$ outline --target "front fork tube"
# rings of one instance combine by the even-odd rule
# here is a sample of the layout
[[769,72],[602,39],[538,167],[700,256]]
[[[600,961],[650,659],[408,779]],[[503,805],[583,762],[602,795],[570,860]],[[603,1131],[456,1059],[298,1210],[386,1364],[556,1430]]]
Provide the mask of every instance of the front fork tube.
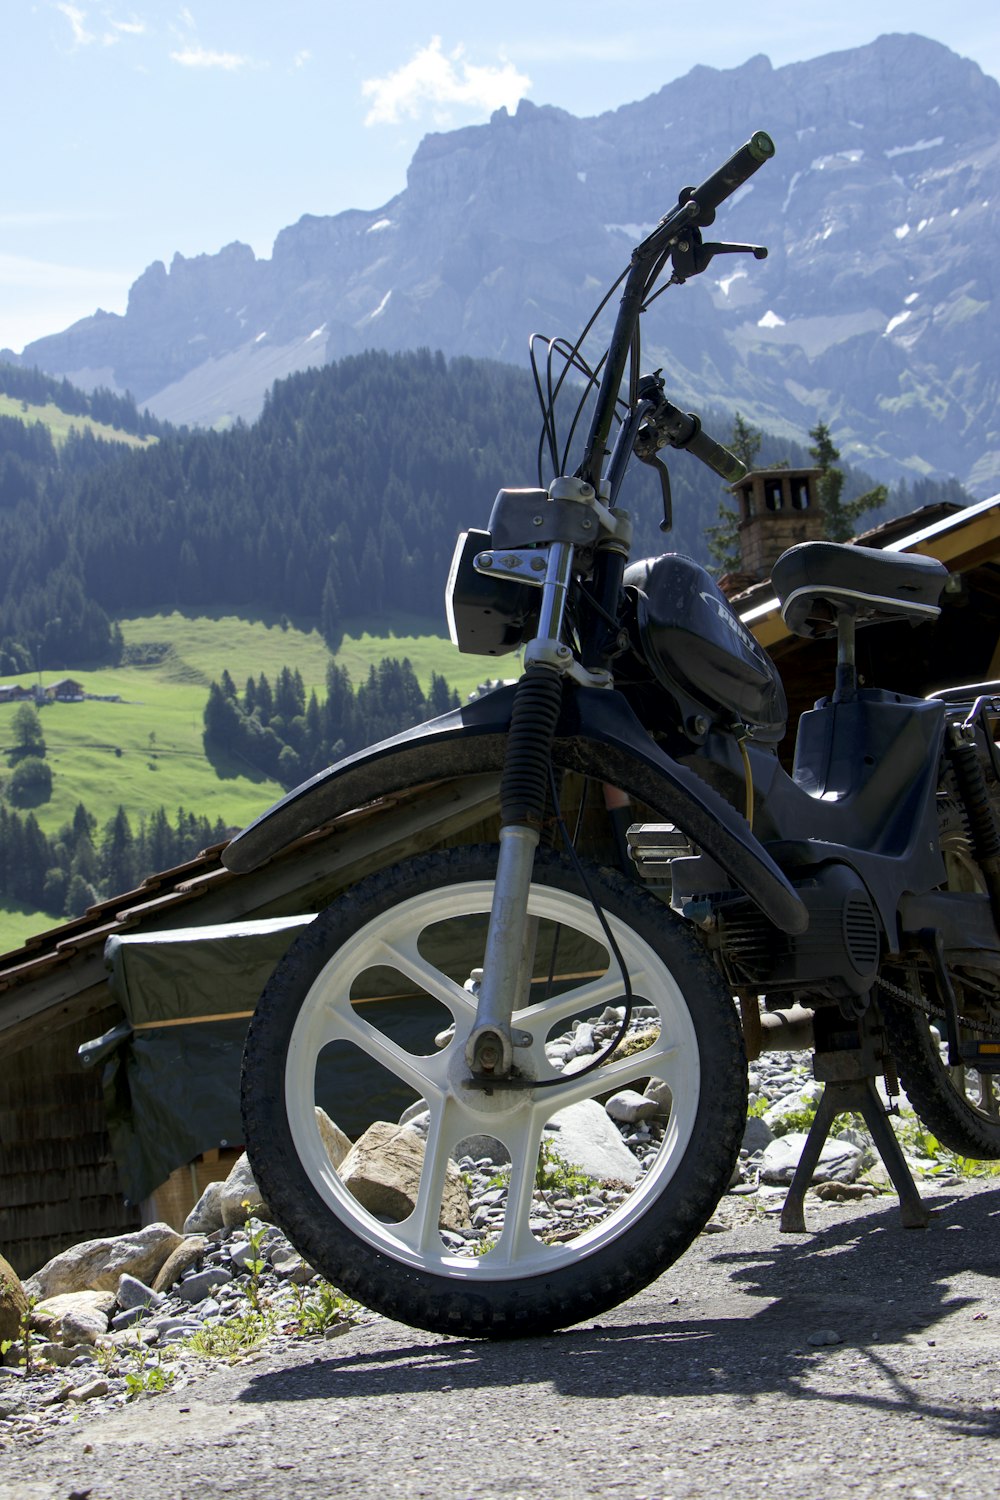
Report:
[[501,828],[499,857],[475,1023],[466,1045],[466,1061],[475,1077],[508,1077],[513,1063],[513,1045],[523,1038],[512,1035],[511,1018],[514,1010],[527,1002],[538,922],[528,916],[527,907],[535,854],[540,838],[538,830],[522,826]]
[[515,695],[501,783],[500,848],[475,1021],[466,1044],[465,1057],[474,1079],[483,1083],[511,1076],[514,1046],[531,1040],[511,1028],[512,1013],[528,1002],[538,922],[527,914],[535,856],[545,815],[552,747],[561,704],[563,679],[559,663],[571,653],[560,649],[566,598],[572,568],[573,546],[558,542],[550,548],[537,640],[550,648],[542,661],[535,657],[519,681]]

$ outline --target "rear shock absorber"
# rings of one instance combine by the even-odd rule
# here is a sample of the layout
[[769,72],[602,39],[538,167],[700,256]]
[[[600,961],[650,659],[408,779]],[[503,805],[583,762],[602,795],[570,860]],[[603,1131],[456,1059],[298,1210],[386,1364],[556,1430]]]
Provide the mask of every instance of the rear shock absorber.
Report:
[[975,742],[967,739],[957,727],[952,733],[948,752],[968,820],[976,860],[983,873],[995,920],[1000,928],[1000,830],[985,778],[983,766]]

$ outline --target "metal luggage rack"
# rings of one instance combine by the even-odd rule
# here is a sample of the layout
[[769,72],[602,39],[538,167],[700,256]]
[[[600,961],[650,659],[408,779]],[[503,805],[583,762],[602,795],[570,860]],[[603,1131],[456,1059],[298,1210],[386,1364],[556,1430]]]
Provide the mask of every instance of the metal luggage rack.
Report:
[[961,685],[941,689],[927,695],[928,700],[943,701],[954,722],[962,718],[965,725],[974,730],[981,727],[983,740],[989,759],[994,778],[1000,782],[1000,748],[996,742],[1000,733],[1000,680]]

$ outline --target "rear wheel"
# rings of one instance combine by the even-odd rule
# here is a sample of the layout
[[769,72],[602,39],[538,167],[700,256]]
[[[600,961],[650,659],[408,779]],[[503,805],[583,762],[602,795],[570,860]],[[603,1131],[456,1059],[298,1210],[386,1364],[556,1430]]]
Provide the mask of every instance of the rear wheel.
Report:
[[[947,1061],[947,1036],[944,1007],[929,978],[920,985],[922,1003],[929,1005],[930,1015],[911,1006],[885,986],[880,991],[880,1001],[893,1055],[906,1093],[919,1118],[948,1149],[973,1159],[1000,1160],[1000,1075],[965,1066],[950,1067]],[[971,967],[955,968],[951,973],[960,1015],[960,1039],[967,1041],[988,1039],[1000,1045],[1000,977],[988,970]],[[939,797],[940,841],[947,872],[947,890],[982,893],[986,889],[961,803],[946,783]],[[912,988],[915,980],[900,974],[886,976],[900,988]]]
[[[740,1144],[746,1109],[746,1062],[733,1001],[693,934],[656,899],[615,873],[590,867],[588,878],[623,956],[644,1022],[631,1054],[551,1087],[471,1088],[463,1049],[475,1015],[472,973],[481,965],[497,852],[485,846],[420,857],[365,881],[323,913],[289,951],[264,992],[250,1029],[244,1061],[244,1125],[254,1175],[273,1214],[306,1258],[349,1295],[387,1315],[426,1329],[468,1336],[528,1335],[591,1317],[638,1291],[680,1255],[707,1221],[729,1182]],[[527,1080],[555,1077],[552,1058],[582,1026],[609,1027],[608,1010],[623,1003],[622,977],[587,892],[574,871],[552,855],[539,853],[528,908],[538,927],[530,993],[513,1024],[532,1039],[515,1051],[517,1069]],[[369,1116],[350,1121],[352,1136],[409,1098],[424,1117],[425,1143],[417,1153],[419,1182],[409,1201],[375,1203],[333,1165],[321,1110],[338,1122],[338,1103],[357,1096],[360,1081]],[[588,1196],[560,1172],[556,1159],[570,1104],[597,1128],[609,1128],[600,1099],[651,1080],[667,1085],[670,1116],[653,1133],[645,1162],[624,1151],[621,1179]],[[456,1159],[509,1160],[494,1172],[495,1186],[469,1225],[455,1205]]]

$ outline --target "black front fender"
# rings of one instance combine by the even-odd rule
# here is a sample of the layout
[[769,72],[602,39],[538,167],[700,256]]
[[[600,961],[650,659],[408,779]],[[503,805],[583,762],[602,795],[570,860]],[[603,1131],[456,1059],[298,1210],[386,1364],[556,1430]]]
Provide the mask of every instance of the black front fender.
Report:
[[[552,756],[557,765],[608,782],[648,804],[658,816],[675,824],[712,857],[780,929],[793,934],[804,931],[808,920],[805,908],[784,875],[753,835],[745,819],[691,770],[671,759],[655,744],[622,696],[616,692],[568,685],[566,689]],[[250,871],[290,843],[349,810],[419,784],[501,770],[515,688],[509,687],[494,691],[446,715],[417,726],[336,763],[293,790],[238,835],[223,852],[223,862],[234,872]]]

